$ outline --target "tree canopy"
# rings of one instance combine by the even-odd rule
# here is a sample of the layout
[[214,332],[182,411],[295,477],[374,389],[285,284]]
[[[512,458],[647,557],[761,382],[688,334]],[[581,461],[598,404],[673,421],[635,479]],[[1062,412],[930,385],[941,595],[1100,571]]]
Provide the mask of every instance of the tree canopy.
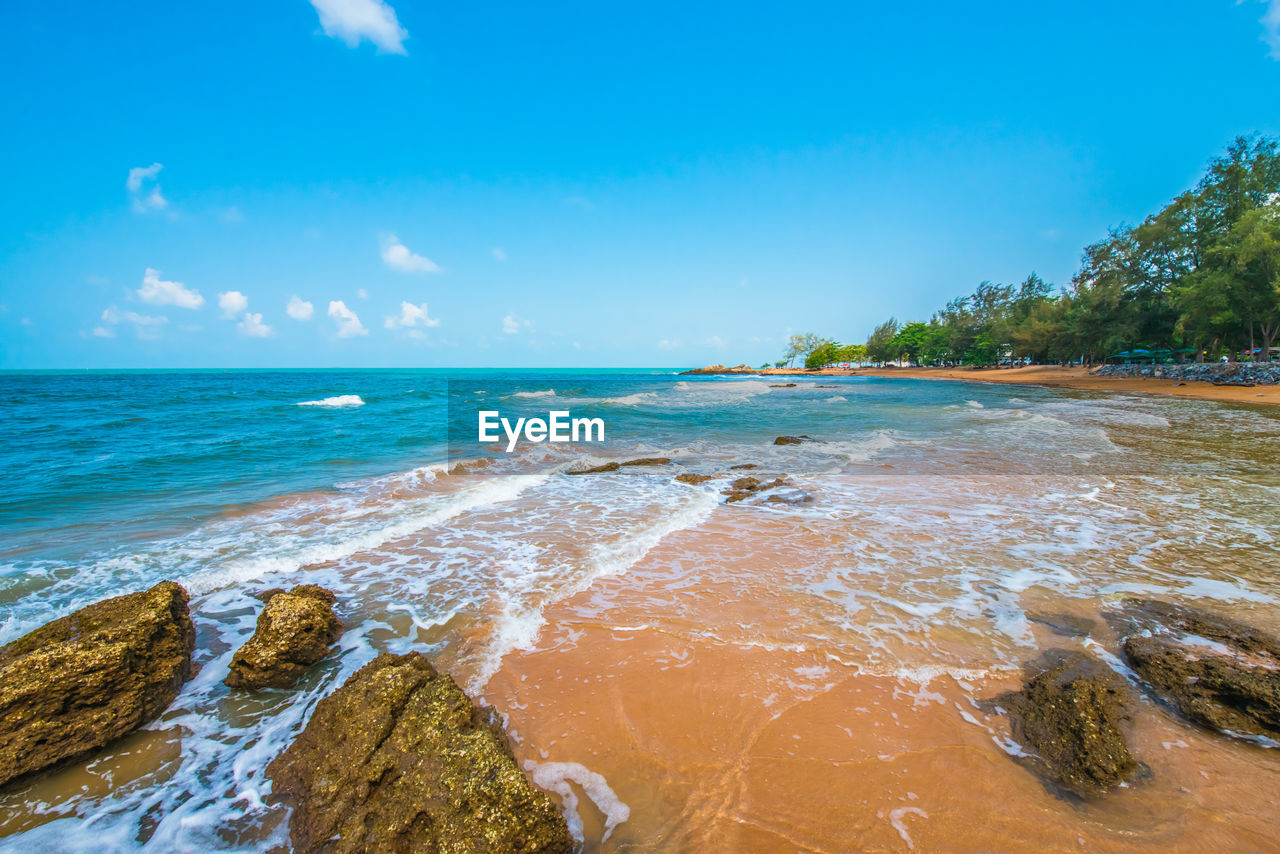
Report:
[[807,367],[863,360],[880,363],[901,360],[920,365],[988,365],[1004,362],[1100,361],[1126,349],[1195,353],[1197,358],[1266,358],[1280,333],[1280,155],[1276,139],[1240,137],[1210,163],[1199,183],[1135,226],[1121,225],[1083,250],[1079,269],[1068,284],[1058,290],[1033,273],[1017,285],[982,281],[972,293],[952,299],[927,321],[900,322],[893,317],[875,326],[859,359],[839,356],[840,344],[812,333],[792,337],[786,356],[788,364],[801,357]]

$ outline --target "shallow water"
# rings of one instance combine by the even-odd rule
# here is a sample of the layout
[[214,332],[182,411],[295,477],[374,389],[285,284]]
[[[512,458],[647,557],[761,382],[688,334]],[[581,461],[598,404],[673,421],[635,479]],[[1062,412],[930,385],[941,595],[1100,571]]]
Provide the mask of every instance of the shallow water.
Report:
[[[1280,763],[1276,752],[1191,728],[1145,700],[1135,723],[1136,753],[1150,773],[1097,805],[1065,799],[1018,764],[1006,721],[980,702],[1018,685],[1020,665],[1048,646],[1084,649],[1113,662],[1116,641],[1100,615],[1128,594],[1199,603],[1279,632],[1280,414],[1200,402],[939,382],[826,378],[784,389],[758,379],[678,378],[659,372],[434,372],[0,375],[0,467],[11,487],[0,505],[0,613],[5,641],[89,601],[174,578],[191,590],[201,669],[162,718],[99,756],[0,797],[0,847],[61,849],[256,850],[287,841],[283,809],[266,805],[262,770],[302,726],[315,702],[380,651],[426,650],[469,691],[502,711],[528,771],[566,803],[588,850],[1268,850]],[[251,593],[304,581],[334,588],[346,630],[335,655],[308,674],[298,691],[245,695],[222,686],[232,651],[251,635],[260,604]],[[526,445],[469,476],[447,473],[445,415],[463,398],[527,414],[559,407],[606,418],[611,441],[605,448]],[[680,471],[720,474],[747,462],[791,479],[777,494],[809,503],[722,502],[718,480],[692,488],[672,479]],[[570,465],[661,454],[674,463],[572,478],[561,474]],[[1087,638],[1059,634],[1050,626],[1061,613],[1093,621]],[[815,441],[774,447],[773,436],[805,433]]]

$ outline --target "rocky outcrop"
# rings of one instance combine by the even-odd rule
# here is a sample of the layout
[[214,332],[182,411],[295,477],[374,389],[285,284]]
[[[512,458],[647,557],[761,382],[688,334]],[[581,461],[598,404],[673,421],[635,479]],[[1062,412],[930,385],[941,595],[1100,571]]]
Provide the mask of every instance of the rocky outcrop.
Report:
[[768,387],[773,388],[792,388],[797,387],[797,383],[786,383],[784,384],[772,384]]
[[799,436],[777,436],[773,442],[774,445],[795,445],[802,444],[805,440],[809,440],[812,438],[806,435]]
[[188,593],[175,582],[161,582],[150,589],[101,601],[54,621],[0,648],[0,785],[98,749],[157,717],[168,707],[191,674],[195,633],[188,611]]
[[653,457],[651,458],[643,458],[626,461],[621,463],[622,466],[652,466],[669,464],[672,459],[665,457]]
[[439,674],[421,653],[401,655],[384,654],[354,674],[342,687],[320,702],[299,738],[267,768],[275,796],[293,807],[289,828],[293,848],[299,852],[434,851],[546,854],[572,851],[574,844],[563,818],[549,796],[532,785],[516,764],[494,711],[473,705],[448,674]]
[[698,485],[713,479],[713,476],[693,473],[683,473],[676,476],[675,480],[679,482],[691,485]]
[[755,469],[760,467],[757,464],[748,463],[744,464],[740,464],[729,466],[730,470],[750,470]]
[[225,683],[230,687],[255,689],[269,687],[290,688],[306,670],[329,654],[330,646],[342,634],[342,626],[332,608],[336,598],[332,592],[316,585],[297,585],[288,592],[277,592],[269,597],[258,619],[255,634],[234,654]]
[[745,476],[736,479],[729,484],[728,488],[721,492],[726,498],[726,503],[736,503],[755,494],[783,486],[787,483],[786,477],[779,477],[769,482],[763,482],[753,476]]
[[1280,362],[1236,363],[1213,362],[1158,365],[1129,364],[1125,365],[1104,365],[1093,371],[1096,376],[1130,377],[1144,377],[1175,380],[1211,382],[1221,384],[1256,385],[1271,385],[1280,384]]
[[1232,736],[1280,739],[1280,640],[1249,625],[1207,611],[1155,601],[1130,600],[1124,604],[1118,618],[1131,631],[1122,644],[1125,660],[1157,697],[1178,710],[1188,719]]
[[1032,754],[1026,761],[1046,779],[1081,797],[1095,797],[1133,778],[1140,769],[1129,749],[1122,728],[1129,717],[1131,701],[1128,685],[1108,667],[1079,652],[1056,649],[1048,651],[1025,668],[1025,682],[1021,691],[1005,694],[994,701],[1011,715],[1014,738]]
[[621,464],[617,462],[611,462],[601,465],[584,469],[566,471],[565,474],[570,475],[578,475],[615,472],[620,470]]

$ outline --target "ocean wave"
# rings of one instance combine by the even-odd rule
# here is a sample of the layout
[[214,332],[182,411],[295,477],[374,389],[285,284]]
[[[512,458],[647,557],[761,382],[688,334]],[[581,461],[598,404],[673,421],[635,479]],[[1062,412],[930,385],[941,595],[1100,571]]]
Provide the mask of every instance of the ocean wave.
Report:
[[365,405],[365,401],[359,396],[350,394],[325,398],[317,400],[300,402],[294,405],[303,406],[310,406],[334,408],[352,407],[356,407]]
[[640,392],[624,396],[605,398],[599,401],[604,404],[625,405],[638,405],[646,401],[656,399],[659,395],[655,392]]
[[529,399],[530,398],[555,397],[556,393],[554,389],[528,392],[524,391],[516,392],[510,396],[512,397]]

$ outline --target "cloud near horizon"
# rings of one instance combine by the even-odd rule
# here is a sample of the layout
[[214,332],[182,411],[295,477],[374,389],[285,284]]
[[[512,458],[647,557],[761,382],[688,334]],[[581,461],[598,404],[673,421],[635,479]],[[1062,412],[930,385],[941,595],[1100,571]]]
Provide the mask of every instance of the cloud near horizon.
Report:
[[314,307],[311,302],[303,300],[295,294],[291,298],[286,307],[286,311],[289,317],[295,320],[302,321],[306,321],[312,318],[314,311]]
[[182,282],[159,280],[160,271],[152,268],[146,268],[142,286],[135,292],[138,299],[144,302],[156,305],[172,305],[186,309],[195,310],[203,306],[205,300],[197,291],[187,288]]
[[244,335],[251,337],[265,338],[272,335],[272,329],[269,325],[262,323],[262,313],[250,313],[246,312],[238,327]]
[[407,55],[403,43],[410,35],[400,24],[394,9],[383,0],[309,0],[317,12],[322,29],[327,36],[340,39],[353,49],[364,39],[372,43],[382,52]]
[[428,258],[411,252],[394,233],[385,236],[382,240],[382,249],[381,256],[386,266],[399,272],[412,273],[439,273],[441,268]]
[[223,292],[218,295],[218,305],[224,317],[230,319],[238,315],[247,310],[248,302],[247,298],[242,292],[234,291]]
[[436,327],[440,325],[439,319],[430,317],[428,313],[428,304],[415,305],[407,301],[402,301],[400,315],[386,317],[384,325],[387,329],[423,327]]
[[513,335],[519,333],[522,329],[527,330],[532,329],[532,322],[528,320],[521,318],[512,313],[505,316],[502,322],[502,329],[503,333]]
[[160,337],[160,329],[169,322],[166,316],[156,316],[144,315],[131,311],[120,311],[117,306],[113,305],[102,311],[101,318],[103,325],[95,327],[92,332],[95,337],[110,338],[116,337],[116,333],[113,327],[125,323],[133,325],[137,338],[144,340],[154,340]]
[[368,330],[362,325],[357,314],[349,309],[342,300],[330,301],[328,308],[328,315],[335,320],[337,327],[337,338],[345,338],[368,335]]

